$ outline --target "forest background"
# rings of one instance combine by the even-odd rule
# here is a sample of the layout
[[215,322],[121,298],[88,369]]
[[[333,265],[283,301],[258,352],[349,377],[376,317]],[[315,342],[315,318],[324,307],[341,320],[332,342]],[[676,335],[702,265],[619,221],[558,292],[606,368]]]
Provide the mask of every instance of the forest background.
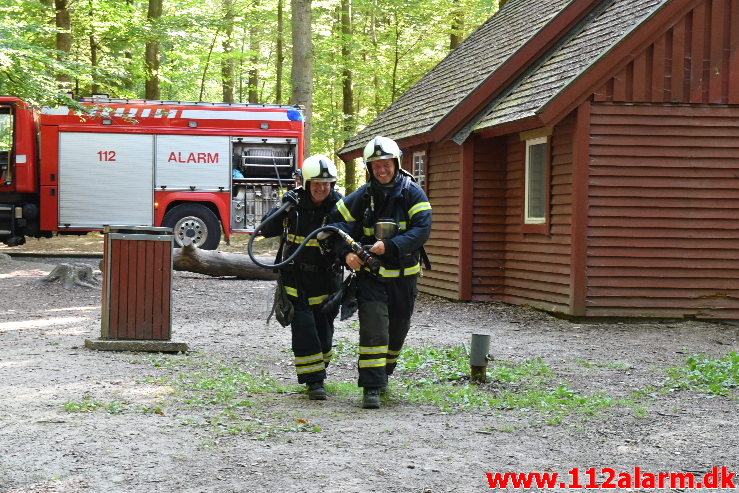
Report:
[[[0,94],[19,96],[33,105],[69,104],[68,94],[75,98],[100,93],[119,98],[303,105],[306,113],[306,154],[323,153],[333,158],[344,142],[380,113],[498,9],[499,0],[292,0],[20,0],[0,0]],[[348,192],[365,176],[355,171],[354,163],[348,163],[343,174]]]

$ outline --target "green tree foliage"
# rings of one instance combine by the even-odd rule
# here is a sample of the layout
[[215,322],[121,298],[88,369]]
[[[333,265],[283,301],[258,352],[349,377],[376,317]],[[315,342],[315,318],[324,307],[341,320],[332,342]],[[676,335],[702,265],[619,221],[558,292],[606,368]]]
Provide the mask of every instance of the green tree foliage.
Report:
[[[233,89],[235,102],[248,102],[250,89],[262,103],[277,103],[278,43],[278,0],[164,0],[162,17],[147,23],[147,2],[142,0],[70,0],[72,46],[69,55],[60,57],[55,48],[54,2],[49,0],[15,0],[0,7],[0,93],[20,96],[37,104],[52,104],[59,101],[58,74],[69,74],[76,95],[85,96],[96,90],[117,97],[144,98],[146,77],[144,52],[147,39],[160,39],[160,86],[162,99],[220,101],[224,98],[223,67],[234,64]],[[452,34],[466,36],[497,10],[498,0],[351,0],[353,34],[345,41],[341,25],[341,0],[312,0],[313,24],[314,77],[312,143],[311,152],[333,156],[349,136],[347,128],[360,129],[448,54]],[[290,0],[282,2],[285,19],[282,35],[285,57],[279,67],[282,79],[281,98],[290,93],[291,40],[290,42]],[[351,66],[355,120],[353,127],[344,125],[342,78],[347,65]],[[462,33],[454,14],[464,11]],[[256,31],[260,42],[252,42]]]

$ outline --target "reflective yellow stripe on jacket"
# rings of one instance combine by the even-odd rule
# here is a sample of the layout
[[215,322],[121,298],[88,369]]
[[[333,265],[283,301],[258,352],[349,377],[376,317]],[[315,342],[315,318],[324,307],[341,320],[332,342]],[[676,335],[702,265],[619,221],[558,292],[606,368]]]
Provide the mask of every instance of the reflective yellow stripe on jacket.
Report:
[[[308,305],[317,305],[323,302],[329,295],[327,294],[324,294],[308,298]],[[287,295],[297,298],[299,297],[298,291],[296,288],[288,286],[284,286],[284,289]]]
[[298,293],[297,289],[289,286],[284,286],[284,289],[287,295],[298,298]]
[[[305,237],[292,234],[288,234],[287,239],[289,241],[293,243],[298,244],[302,243],[305,239]],[[313,247],[319,247],[318,241],[314,238],[306,242],[306,246]]]
[[308,298],[308,304],[311,305],[316,305],[322,303],[328,296],[328,294],[317,296]]
[[336,205],[337,209],[342,216],[346,222],[355,222],[356,220],[351,214],[345,204],[343,199],[340,199]]
[[410,219],[417,213],[426,210],[431,210],[431,206],[429,202],[425,201],[426,202],[420,202],[411,207],[408,211],[409,220]]
[[[400,269],[387,269],[381,266],[378,272],[379,276],[387,278],[393,278],[400,277]],[[403,276],[410,276],[415,275],[420,273],[421,268],[419,263],[417,263],[413,266],[404,268],[403,271]],[[370,271],[366,266],[363,270]]]

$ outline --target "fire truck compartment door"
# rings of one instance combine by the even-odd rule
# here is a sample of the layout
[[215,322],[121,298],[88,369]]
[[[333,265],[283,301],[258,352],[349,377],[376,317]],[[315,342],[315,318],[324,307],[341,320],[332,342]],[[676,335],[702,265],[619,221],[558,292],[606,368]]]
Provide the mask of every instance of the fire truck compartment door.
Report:
[[59,132],[59,226],[74,228],[100,228],[104,225],[134,225],[153,226],[153,136],[137,134],[70,132]]
[[155,185],[156,189],[177,190],[210,191],[230,190],[231,165],[230,158],[230,139],[226,136],[164,135],[156,135],[156,164]]

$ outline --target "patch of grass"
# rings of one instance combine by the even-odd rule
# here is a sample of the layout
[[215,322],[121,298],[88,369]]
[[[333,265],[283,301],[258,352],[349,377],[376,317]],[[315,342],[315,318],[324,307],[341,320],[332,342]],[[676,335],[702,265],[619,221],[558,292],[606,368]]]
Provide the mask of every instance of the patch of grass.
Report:
[[468,359],[462,346],[440,347],[404,348],[398,362],[398,368],[407,372],[416,373],[422,373],[426,375],[422,380],[435,382],[458,380],[468,375],[469,369]]
[[[500,425],[497,427],[497,431],[506,433],[510,433],[518,431],[517,427],[513,425]],[[491,431],[493,430],[495,429],[491,429]]]
[[143,414],[149,414],[164,415],[164,412],[161,407],[161,406],[156,405],[158,406],[145,407],[139,408],[138,411]]
[[695,354],[686,358],[684,366],[676,367],[667,369],[668,378],[665,386],[670,389],[684,389],[693,390],[712,395],[728,395],[739,386],[739,353],[731,352],[724,357],[713,359],[707,357],[702,354]]
[[90,396],[84,396],[81,400],[75,401],[68,401],[63,404],[65,412],[76,413],[91,412],[103,410],[111,414],[120,414],[125,410],[126,406],[125,404],[115,400],[113,400],[107,403],[96,400]]
[[361,389],[357,386],[356,382],[334,382],[327,379],[325,387],[328,393],[333,396],[342,397],[351,397],[356,396],[361,394]]
[[580,367],[587,368],[604,368],[623,371],[631,369],[630,365],[624,363],[618,362],[607,362],[603,363],[587,361],[587,360],[580,358],[574,358],[575,363]]
[[107,404],[106,409],[109,414],[119,414],[123,412],[126,408],[125,404],[118,401],[112,400],[114,401],[111,401]]
[[437,406],[443,412],[487,408],[525,412],[537,412],[543,416],[547,424],[558,424],[565,415],[575,414],[588,417],[620,402],[603,394],[581,395],[573,391],[564,383],[556,382],[554,372],[538,357],[517,364],[497,360],[487,370],[487,378],[490,383],[483,386],[469,383],[469,361],[463,346],[445,348],[405,348],[398,364],[399,372],[397,382],[394,386],[393,396],[400,396],[410,402]]
[[333,348],[334,360],[346,359],[352,360],[356,358],[358,353],[358,343],[352,342],[345,338],[341,338],[334,341],[335,344]]
[[[256,439],[263,439],[289,432],[320,432],[321,428],[300,415],[293,416],[268,411],[268,402],[272,395],[279,394],[305,392],[303,385],[283,385],[266,372],[212,360],[208,355],[200,353],[186,356],[159,355],[150,357],[149,361],[152,366],[169,371],[169,375],[147,380],[158,384],[173,388],[173,406],[183,405],[200,415],[183,421],[184,425],[208,428],[217,436],[247,434]],[[335,389],[340,390],[339,384],[331,384]]]
[[80,413],[81,412],[92,412],[100,408],[104,405],[102,402],[95,400],[90,396],[84,396],[81,400],[77,401],[68,401],[63,404],[64,410],[71,413],[74,412]]
[[649,413],[649,412],[646,408],[641,406],[638,406],[634,408],[634,417],[635,417],[639,419],[643,419],[647,417]]
[[[448,347],[406,347],[398,361],[398,367],[391,381],[390,392],[381,398],[387,405],[399,402],[434,406],[447,413],[469,410],[488,409],[500,414],[512,411],[529,416],[530,426],[558,425],[569,417],[587,418],[616,405],[634,407],[634,415],[639,417],[647,411],[636,407],[655,393],[654,389],[646,389],[626,399],[615,399],[603,393],[585,394],[575,391],[540,358],[533,358],[522,362],[492,361],[487,370],[487,384],[477,384],[469,381],[469,359],[463,346]],[[275,413],[271,404],[281,394],[305,393],[305,386],[281,383],[267,372],[229,362],[225,363],[206,353],[192,353],[187,355],[149,355],[145,361],[158,370],[156,376],[145,381],[169,389],[167,399],[147,408],[138,408],[141,413],[164,414],[166,407],[190,409],[189,416],[180,418],[182,425],[201,427],[212,431],[215,437],[239,434],[247,434],[253,439],[262,440],[289,432],[319,433],[321,428],[307,419],[304,408],[296,407],[294,412]],[[352,382],[327,381],[327,391],[336,399],[352,399],[362,394],[352,377]],[[337,339],[334,349],[335,362],[341,365],[356,361],[357,344],[347,339]],[[589,363],[582,360],[583,364],[619,369],[626,367],[618,363]]]

